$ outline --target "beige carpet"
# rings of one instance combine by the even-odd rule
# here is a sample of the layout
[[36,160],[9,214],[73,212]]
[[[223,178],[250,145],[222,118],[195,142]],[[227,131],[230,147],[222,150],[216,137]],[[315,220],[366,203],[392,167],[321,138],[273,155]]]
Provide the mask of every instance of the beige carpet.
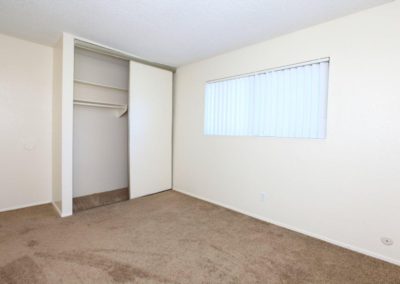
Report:
[[0,214],[0,283],[171,283],[400,283],[400,267],[370,258],[287,230],[172,191],[168,191],[156,195],[84,211],[68,218],[58,218],[50,205],[41,206]]

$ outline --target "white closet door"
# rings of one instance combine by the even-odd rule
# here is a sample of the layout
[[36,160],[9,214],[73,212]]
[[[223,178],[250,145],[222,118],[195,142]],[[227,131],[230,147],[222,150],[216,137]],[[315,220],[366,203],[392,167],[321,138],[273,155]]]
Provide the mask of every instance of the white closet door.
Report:
[[170,189],[172,185],[172,174],[171,170],[172,164],[172,87],[173,77],[172,72],[130,61],[129,113],[130,151],[130,197],[134,198]]

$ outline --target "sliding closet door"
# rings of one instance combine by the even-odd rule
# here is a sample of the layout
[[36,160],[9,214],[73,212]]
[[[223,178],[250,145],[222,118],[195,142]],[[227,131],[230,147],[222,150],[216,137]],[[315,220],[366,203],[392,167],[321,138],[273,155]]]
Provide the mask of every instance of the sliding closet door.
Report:
[[170,189],[172,185],[172,175],[171,171],[172,163],[172,82],[173,78],[172,72],[130,61],[129,111],[130,153],[130,194],[131,198],[142,196]]

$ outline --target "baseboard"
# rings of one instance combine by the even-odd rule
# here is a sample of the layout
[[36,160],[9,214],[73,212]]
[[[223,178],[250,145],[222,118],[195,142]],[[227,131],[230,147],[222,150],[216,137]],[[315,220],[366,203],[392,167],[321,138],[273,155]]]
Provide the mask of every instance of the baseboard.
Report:
[[293,226],[289,225],[264,217],[242,210],[235,208],[231,206],[202,197],[198,195],[187,192],[179,189],[173,188],[173,190],[192,197],[214,204],[228,209],[257,219],[266,222],[288,229],[295,232],[299,233],[318,239],[349,250],[353,251],[387,262],[400,266],[400,261],[383,255],[348,244],[338,241],[331,239],[328,237],[323,236],[300,229]]
[[59,215],[61,217],[63,217],[63,215],[60,209],[59,207],[58,209],[58,207],[54,201],[53,200],[52,205],[55,210]]
[[4,212],[9,211],[21,209],[36,206],[43,205],[51,203],[50,199],[49,201],[44,201],[32,203],[24,205],[19,206],[11,207],[0,209],[0,212]]

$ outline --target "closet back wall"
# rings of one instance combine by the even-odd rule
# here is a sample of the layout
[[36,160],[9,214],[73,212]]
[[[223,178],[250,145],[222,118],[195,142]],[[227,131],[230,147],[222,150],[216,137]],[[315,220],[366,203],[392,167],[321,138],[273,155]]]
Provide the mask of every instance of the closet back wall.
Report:
[[0,34],[0,130],[1,134],[0,143],[0,211],[38,204],[51,202],[52,164],[51,158],[52,146],[52,106],[53,48],[18,39]]
[[[74,197],[83,196],[128,187],[129,180],[128,175],[128,115],[126,114],[121,117],[115,115],[116,109],[74,105],[74,123],[73,192]],[[119,59],[85,50],[76,47],[74,74],[75,79],[74,90],[74,100],[95,101],[114,104],[128,104],[129,66],[129,62]],[[115,89],[92,85],[86,83],[93,83],[119,88]]]

